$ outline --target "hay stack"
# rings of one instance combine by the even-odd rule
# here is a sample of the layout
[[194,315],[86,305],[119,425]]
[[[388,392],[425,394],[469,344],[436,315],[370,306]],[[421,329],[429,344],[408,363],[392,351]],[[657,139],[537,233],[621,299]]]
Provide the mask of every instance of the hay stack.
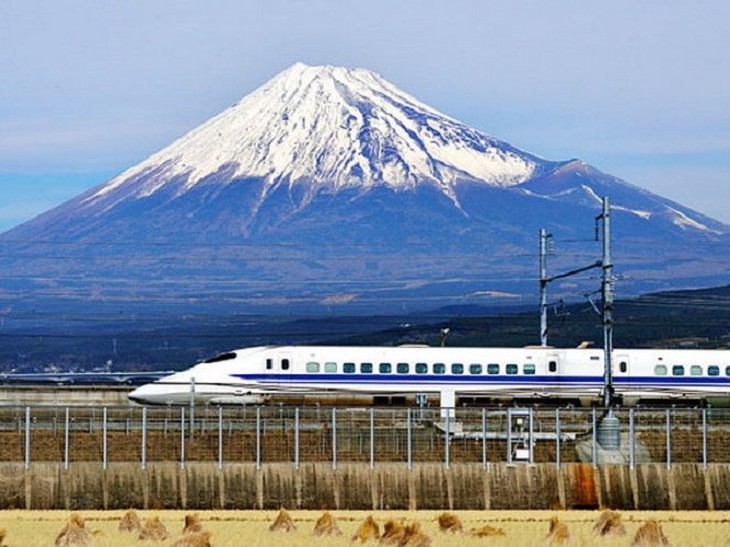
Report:
[[68,521],[56,538],[55,545],[60,547],[69,546],[87,546],[91,544],[92,535],[85,527],[84,519],[78,513],[72,513]]
[[497,528],[489,525],[485,525],[479,528],[472,528],[470,531],[470,535],[474,537],[482,537],[501,536],[505,536],[506,534],[502,528]]
[[666,547],[670,545],[668,538],[665,535],[658,521],[654,519],[650,519],[643,524],[637,531],[631,546],[640,547]]
[[320,518],[316,521],[315,526],[312,535],[319,536],[343,535],[339,528],[335,519],[329,512],[325,511]]
[[183,533],[184,534],[201,532],[203,531],[203,527],[200,521],[198,513],[185,515]]
[[570,537],[569,531],[566,524],[560,521],[557,516],[553,516],[550,521],[550,525],[549,532],[545,539],[545,543],[548,545],[556,545],[568,543]]
[[352,538],[353,541],[359,541],[361,544],[371,540],[378,540],[380,536],[380,532],[378,524],[375,521],[372,516],[368,516],[365,521],[363,521]]
[[131,509],[125,513],[120,522],[118,528],[119,532],[132,532],[139,533],[142,527],[141,522],[135,510]]
[[287,511],[283,508],[281,508],[274,521],[269,528],[270,531],[285,531],[287,532],[296,530],[296,526],[294,522]]
[[403,538],[400,543],[400,547],[430,547],[431,543],[431,539],[421,530],[420,523],[416,522],[408,524],[405,528],[405,533]]
[[601,514],[593,526],[593,533],[602,536],[622,536],[626,534],[626,530],[621,520],[621,514],[615,511],[605,510]]
[[390,519],[385,523],[383,533],[380,539],[380,545],[400,545],[405,535],[405,528],[402,521],[394,520]]
[[458,516],[452,513],[444,512],[438,518],[439,527],[442,532],[456,533],[463,531],[463,526],[461,521]]
[[207,530],[191,532],[186,532],[183,536],[172,543],[171,547],[211,547],[210,539],[211,537],[211,532]]
[[165,541],[168,537],[168,531],[157,515],[146,519],[138,537],[139,541]]

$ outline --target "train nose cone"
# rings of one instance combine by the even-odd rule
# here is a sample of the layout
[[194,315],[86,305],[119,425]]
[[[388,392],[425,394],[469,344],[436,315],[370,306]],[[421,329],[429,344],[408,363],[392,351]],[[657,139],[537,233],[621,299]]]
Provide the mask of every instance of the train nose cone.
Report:
[[129,400],[139,404],[161,404],[165,403],[164,396],[160,391],[159,387],[154,384],[146,384],[135,389],[127,395]]

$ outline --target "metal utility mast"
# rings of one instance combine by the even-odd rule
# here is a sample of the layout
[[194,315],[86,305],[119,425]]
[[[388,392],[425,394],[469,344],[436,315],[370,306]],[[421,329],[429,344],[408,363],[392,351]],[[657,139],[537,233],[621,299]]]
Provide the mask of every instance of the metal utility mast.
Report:
[[547,287],[548,283],[547,272],[547,239],[553,236],[544,229],[540,229],[540,236],[539,260],[540,264],[540,345],[545,348],[548,344],[547,309]]
[[613,405],[612,359],[613,345],[613,309],[614,305],[613,282],[613,267],[611,257],[610,218],[610,205],[608,197],[604,197],[602,213],[596,217],[596,222],[602,221],[603,233],[602,276],[601,290],[602,294],[602,311],[604,338],[604,388],[603,401],[605,409],[610,409]]

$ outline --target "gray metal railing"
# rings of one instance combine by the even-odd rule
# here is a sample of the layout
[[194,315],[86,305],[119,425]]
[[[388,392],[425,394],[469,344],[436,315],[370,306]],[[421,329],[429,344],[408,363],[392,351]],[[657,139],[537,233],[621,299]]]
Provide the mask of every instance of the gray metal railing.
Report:
[[23,462],[27,469],[34,462],[59,462],[66,468],[74,462],[97,462],[105,467],[114,462],[138,462],[143,468],[153,462],[174,461],[184,467],[188,462],[211,462],[221,467],[231,463],[290,463],[297,468],[311,462],[339,465],[356,462],[368,463],[371,469],[384,462],[403,462],[409,469],[419,462],[439,462],[447,467],[460,463],[480,463],[486,468],[491,462],[526,463],[552,463],[558,467],[569,462],[622,463],[630,467],[644,463],[661,463],[669,467],[678,463],[730,463],[730,409],[622,409],[613,411],[620,424],[620,450],[605,450],[599,445],[602,410],[574,408],[455,408],[453,413],[442,414],[439,408],[251,407],[109,407],[0,407],[0,462]]

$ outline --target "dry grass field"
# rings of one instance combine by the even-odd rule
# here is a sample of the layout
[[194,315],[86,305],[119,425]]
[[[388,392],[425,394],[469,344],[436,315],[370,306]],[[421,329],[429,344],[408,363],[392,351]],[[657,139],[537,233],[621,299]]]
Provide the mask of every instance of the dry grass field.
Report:
[[[311,511],[290,511],[297,528],[293,532],[270,532],[269,527],[277,515],[277,511],[200,511],[199,515],[203,528],[211,532],[211,545],[218,547],[249,546],[313,546],[330,547],[354,544],[351,538],[368,515],[373,515],[382,532],[387,519],[402,519],[420,522],[423,530],[431,539],[431,545],[448,547],[484,545],[510,547],[545,545],[551,517],[556,516],[567,526],[570,537],[568,545],[581,546],[630,546],[637,530],[648,519],[657,519],[672,546],[730,546],[730,512],[621,512],[626,531],[623,537],[600,537],[593,534],[593,527],[601,512],[595,511],[458,511],[454,512],[463,525],[463,532],[445,533],[439,530],[439,511],[398,512],[332,511],[333,516],[342,532],[341,536],[315,537],[312,531],[322,513]],[[125,512],[121,511],[80,511],[86,528],[94,532],[90,545],[101,547],[127,547],[131,545],[172,545],[182,534],[186,511],[138,511],[140,519],[158,516],[169,532],[169,538],[162,542],[138,541],[136,533],[118,532],[118,525]],[[68,520],[71,513],[64,511],[1,511],[0,527],[8,530],[4,544],[13,547],[45,547],[54,545],[55,539]],[[505,530],[505,535],[479,538],[470,536],[468,531],[488,525]],[[379,542],[369,541],[374,546]]]

